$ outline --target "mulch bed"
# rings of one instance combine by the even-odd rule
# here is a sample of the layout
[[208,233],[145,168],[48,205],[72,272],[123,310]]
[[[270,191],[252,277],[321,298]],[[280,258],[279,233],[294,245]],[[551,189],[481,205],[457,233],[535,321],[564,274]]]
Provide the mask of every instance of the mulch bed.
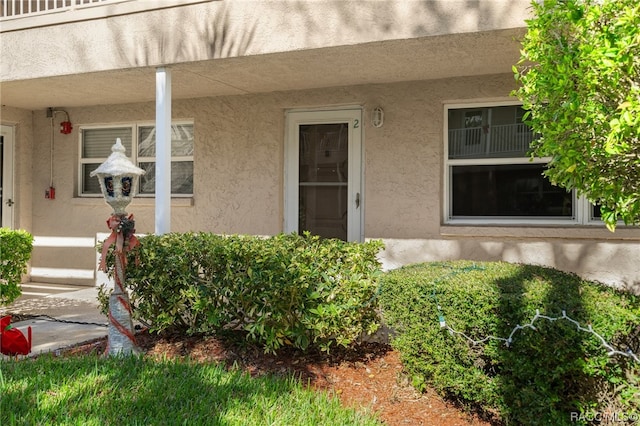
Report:
[[[336,348],[329,354],[318,352],[304,352],[292,349],[284,349],[275,354],[265,354],[262,350],[249,346],[244,346],[212,336],[187,336],[175,334],[159,335],[140,330],[137,334],[137,344],[147,356],[163,359],[180,358],[200,362],[215,362],[223,364],[230,368],[241,368],[252,376],[271,374],[286,376],[293,375],[314,389],[322,389],[339,398],[345,406],[370,409],[376,412],[387,425],[489,426],[500,423],[466,412],[454,404],[444,400],[432,390],[421,393],[414,389],[404,374],[399,354],[385,343],[366,342],[353,349]],[[70,356],[88,354],[105,354],[107,342],[105,337],[58,351],[57,356]]]

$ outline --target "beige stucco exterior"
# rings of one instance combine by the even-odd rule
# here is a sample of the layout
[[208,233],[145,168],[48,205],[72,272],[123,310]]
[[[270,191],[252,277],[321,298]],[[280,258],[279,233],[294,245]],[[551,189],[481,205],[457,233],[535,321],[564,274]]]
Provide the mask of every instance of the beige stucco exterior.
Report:
[[[135,13],[128,12],[136,5],[161,5],[164,1],[124,0],[95,9],[94,19],[74,21],[73,16],[84,17],[83,10],[0,22],[1,48],[0,78],[5,104],[26,109],[44,109],[51,106],[83,106],[154,101],[154,67],[169,65],[173,71],[173,99],[295,90],[380,82],[409,81],[457,76],[507,72],[518,56],[518,45],[513,40],[520,35],[528,10],[528,0],[493,0],[479,1],[449,0],[427,1],[401,0],[368,1],[316,0],[290,1],[209,1]],[[48,17],[49,21],[39,22],[36,18]]]
[[[3,24],[7,42],[20,46],[38,46],[28,55],[6,49],[6,61],[3,65],[3,79],[16,80],[181,63],[338,47],[457,34],[477,33],[522,27],[523,20],[527,15],[528,1],[512,0],[468,1],[464,0],[430,1],[398,0],[374,1],[347,0],[305,1],[260,1],[232,0],[199,2],[185,6],[118,15],[116,5],[125,12],[127,4],[114,5],[111,19],[94,19],[68,23],[56,15],[51,18],[56,25],[46,25],[23,30],[10,31],[17,23],[10,21]],[[56,51],[61,58],[52,64],[48,59],[51,51]]]
[[[622,228],[611,234],[601,226],[457,226],[444,224],[442,204],[444,197],[444,105],[506,101],[515,83],[510,71],[520,48],[514,38],[523,32],[528,2],[498,1],[463,2],[443,1],[421,2],[255,2],[233,1],[197,3],[143,14],[126,14],[114,18],[2,32],[2,107],[0,121],[16,127],[16,187],[19,193],[15,226],[29,230],[37,237],[76,237],[86,241],[107,230],[105,222],[111,210],[101,199],[77,196],[80,135],[81,126],[155,121],[154,65],[170,64],[174,74],[173,120],[193,120],[195,137],[193,197],[172,199],[171,231],[202,231],[272,235],[283,231],[285,196],[285,113],[289,110],[352,106],[363,109],[363,182],[364,238],[385,240],[386,248],[380,260],[389,268],[413,262],[447,259],[501,260],[549,265],[614,285],[640,290],[640,270],[636,267],[640,230]],[[31,267],[91,271],[95,270],[95,251],[88,246],[54,247],[41,243],[34,251]],[[51,123],[44,108],[63,106],[75,128],[69,136],[55,131],[53,145],[56,200],[43,197],[50,180]],[[137,198],[127,210],[135,215],[138,233],[154,232],[154,198]],[[370,124],[371,110],[379,105],[385,112],[384,126],[376,128]],[[224,28],[229,49],[204,49],[214,44],[218,29]],[[51,49],[70,42],[61,60],[51,64]],[[190,28],[177,22],[194,21],[205,14],[213,19]],[[7,49],[14,43],[30,43],[34,48],[28,56],[23,49]],[[81,277],[71,281],[91,285],[93,280]],[[41,280],[60,281],[56,277],[33,277]],[[55,129],[64,116],[54,116]],[[169,37],[178,30],[182,38]],[[158,38],[167,42],[158,49]]]

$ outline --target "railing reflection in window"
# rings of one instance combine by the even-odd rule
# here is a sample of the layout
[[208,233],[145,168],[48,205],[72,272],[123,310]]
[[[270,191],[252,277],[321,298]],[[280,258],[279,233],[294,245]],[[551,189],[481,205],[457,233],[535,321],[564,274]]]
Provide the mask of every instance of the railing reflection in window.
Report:
[[534,139],[534,134],[526,124],[520,123],[516,124],[486,126],[461,129],[450,129],[448,133],[449,159],[470,158],[495,158],[522,157],[526,155],[529,149],[530,144]]

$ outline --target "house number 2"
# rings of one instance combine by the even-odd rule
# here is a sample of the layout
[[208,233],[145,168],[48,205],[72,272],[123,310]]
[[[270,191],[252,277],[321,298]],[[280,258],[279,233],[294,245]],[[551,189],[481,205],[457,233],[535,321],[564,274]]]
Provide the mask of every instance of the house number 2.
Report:
[[354,122],[354,128],[359,128],[359,119],[355,119]]

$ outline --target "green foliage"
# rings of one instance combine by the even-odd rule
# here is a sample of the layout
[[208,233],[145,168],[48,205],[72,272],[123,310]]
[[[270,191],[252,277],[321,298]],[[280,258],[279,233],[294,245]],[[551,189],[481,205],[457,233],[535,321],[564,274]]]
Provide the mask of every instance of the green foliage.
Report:
[[5,228],[0,228],[0,305],[6,305],[11,303],[21,295],[20,283],[22,275],[26,273],[27,269],[27,264],[31,256],[33,240],[32,235],[25,231],[21,230],[12,230]]
[[516,326],[530,323],[537,311],[549,317],[562,317],[562,311],[585,327],[589,326],[614,347],[624,351],[629,348],[636,354],[640,353],[640,301],[637,297],[555,270],[537,266],[502,263],[475,263],[460,261],[408,266],[385,274],[381,282],[381,304],[384,322],[396,332],[392,344],[401,354],[403,362],[416,385],[431,385],[440,393],[487,412],[495,412],[509,424],[571,424],[570,414],[591,410],[640,413],[640,385],[637,379],[637,363],[625,356],[608,356],[607,351],[593,334],[582,331],[566,319],[552,321],[537,319],[534,329],[526,328],[516,331],[508,348],[503,341],[493,339],[474,345],[463,337],[440,327],[439,318],[441,314],[447,325],[477,341],[490,336],[508,338]]
[[533,147],[532,155],[551,158],[546,174],[554,184],[586,194],[590,201],[601,204],[602,218],[609,229],[613,231],[619,219],[629,224],[640,224],[640,82],[640,3],[636,0],[545,0],[532,2],[534,18],[528,21],[528,30],[524,38],[521,59],[513,73],[522,86],[513,93],[522,100],[524,108],[530,111],[527,122],[540,137]]
[[[244,331],[247,340],[263,346],[266,351],[274,351],[284,346],[305,349],[310,346],[328,351],[333,345],[349,346],[364,333],[373,333],[379,325],[376,309],[378,305],[377,295],[380,266],[376,256],[381,247],[380,242],[352,243],[306,235],[279,235],[268,238],[245,236],[220,236],[206,233],[142,236],[140,248],[130,255],[127,281],[135,316],[151,324],[154,330],[174,329],[194,333],[222,332],[231,329]],[[106,294],[102,292],[103,305],[107,302]]]
[[366,426],[382,425],[375,415],[367,408],[358,410],[342,407],[338,399],[308,387],[292,378],[263,375],[255,378],[240,370],[227,368],[219,363],[199,363],[188,360],[166,360],[147,357],[114,357],[86,356],[56,357],[46,354],[30,360],[3,360],[0,364],[0,425],[5,426],[42,425],[80,425],[85,426],[130,425],[244,426],[249,425],[300,426],[333,425]]

